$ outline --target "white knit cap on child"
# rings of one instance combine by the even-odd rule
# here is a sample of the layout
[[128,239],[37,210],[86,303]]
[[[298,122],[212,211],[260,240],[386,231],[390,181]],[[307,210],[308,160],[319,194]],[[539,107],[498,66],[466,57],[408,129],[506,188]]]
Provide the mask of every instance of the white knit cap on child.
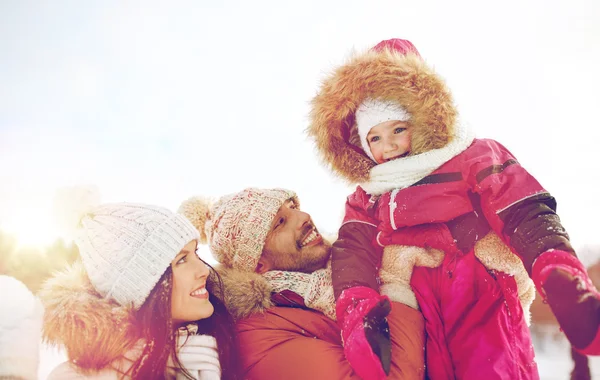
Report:
[[172,261],[185,245],[193,240],[199,240],[199,234],[195,227],[183,216],[161,207],[134,203],[118,203],[97,205],[98,197],[94,189],[64,189],[58,193],[56,203],[64,206],[57,211],[62,213],[63,220],[75,227],[73,233],[86,272],[94,288],[103,296],[114,300],[122,305],[130,305],[137,309],[142,305]]
[[41,335],[42,321],[44,310],[41,303],[22,282],[10,276],[0,275],[0,303],[3,307],[0,311],[0,378],[16,378],[28,380],[38,378],[39,354]]
[[363,150],[374,162],[375,160],[372,154],[367,140],[367,136],[370,130],[378,124],[392,120],[402,121],[404,122],[410,120],[410,114],[401,106],[395,102],[378,100],[369,98],[363,101],[358,107],[355,115],[357,128]]

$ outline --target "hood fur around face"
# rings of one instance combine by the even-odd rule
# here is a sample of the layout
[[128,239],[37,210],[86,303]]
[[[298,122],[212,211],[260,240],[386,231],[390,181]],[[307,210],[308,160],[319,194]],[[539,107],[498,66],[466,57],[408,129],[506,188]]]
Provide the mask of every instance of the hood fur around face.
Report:
[[261,313],[273,305],[271,298],[272,288],[264,277],[261,274],[242,271],[218,265],[214,268],[219,274],[221,278],[225,295],[224,300],[218,286],[214,285],[216,278],[212,275],[209,280],[213,282],[212,291],[218,298],[222,300],[232,316],[236,321],[247,317],[255,313]]
[[76,264],[46,282],[40,291],[39,296],[45,308],[45,312],[43,324],[43,338],[48,344],[65,347],[69,361],[74,361],[80,369],[93,371],[104,368],[125,354],[135,343],[138,336],[134,327],[133,309],[119,305],[114,301],[102,298],[95,290],[91,284],[81,263]]
[[411,155],[415,155],[445,146],[451,140],[457,120],[457,113],[450,93],[442,79],[418,56],[411,53],[405,55],[384,48],[381,52],[370,51],[353,57],[324,80],[318,94],[312,101],[308,134],[315,140],[316,146],[326,164],[337,174],[352,184],[368,181],[370,169],[376,165],[360,148],[360,142],[351,143],[357,137],[354,116],[359,105],[367,98],[396,102],[405,108],[411,115]]

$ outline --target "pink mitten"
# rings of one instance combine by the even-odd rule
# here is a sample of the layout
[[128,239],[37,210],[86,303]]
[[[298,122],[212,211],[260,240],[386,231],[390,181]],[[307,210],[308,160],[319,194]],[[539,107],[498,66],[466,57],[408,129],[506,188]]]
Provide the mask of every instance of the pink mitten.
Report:
[[353,369],[363,380],[376,380],[385,379],[390,370],[391,354],[391,345],[389,328],[386,316],[391,312],[391,305],[388,297],[379,295],[375,290],[365,287],[353,287],[343,291],[336,303],[336,315],[341,328],[345,356]]
[[574,256],[568,252],[557,250],[550,250],[540,255],[534,263],[532,270],[532,278],[539,292],[547,302],[557,319],[562,330],[575,349],[584,355],[600,355],[600,294],[593,284],[583,264]]

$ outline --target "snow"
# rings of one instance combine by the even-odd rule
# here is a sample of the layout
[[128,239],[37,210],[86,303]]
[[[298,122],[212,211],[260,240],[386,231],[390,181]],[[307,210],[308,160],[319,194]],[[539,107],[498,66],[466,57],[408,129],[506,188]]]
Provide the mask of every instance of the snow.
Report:
[[[553,326],[545,327],[538,326],[537,329],[544,334],[538,335],[533,335],[534,344],[539,371],[540,379],[545,380],[564,380],[569,379],[570,373],[573,368],[573,363],[570,356],[570,346],[562,333],[558,332],[557,328]],[[592,379],[600,379],[600,357],[589,357],[589,363],[592,376]]]

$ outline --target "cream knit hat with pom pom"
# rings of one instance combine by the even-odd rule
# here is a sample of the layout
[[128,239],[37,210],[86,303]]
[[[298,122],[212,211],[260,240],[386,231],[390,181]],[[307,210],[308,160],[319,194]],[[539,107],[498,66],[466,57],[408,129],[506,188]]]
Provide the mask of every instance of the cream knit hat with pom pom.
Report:
[[287,200],[293,200],[298,206],[298,199],[293,191],[282,189],[268,189],[248,188],[240,192],[224,196],[214,203],[205,198],[198,197],[190,198],[181,204],[179,211],[192,222],[200,232],[203,243],[208,243],[212,253],[219,262],[228,267],[250,272],[254,272],[261,256],[267,235],[271,228],[273,220],[279,209]]
[[183,216],[161,207],[132,203],[97,204],[99,197],[94,188],[67,188],[58,192],[55,201],[55,208],[65,223],[70,226],[87,274],[94,288],[104,297],[113,299],[122,305],[130,305],[137,309],[142,305],[172,261],[185,245],[193,240],[199,240],[199,234],[195,227]]

